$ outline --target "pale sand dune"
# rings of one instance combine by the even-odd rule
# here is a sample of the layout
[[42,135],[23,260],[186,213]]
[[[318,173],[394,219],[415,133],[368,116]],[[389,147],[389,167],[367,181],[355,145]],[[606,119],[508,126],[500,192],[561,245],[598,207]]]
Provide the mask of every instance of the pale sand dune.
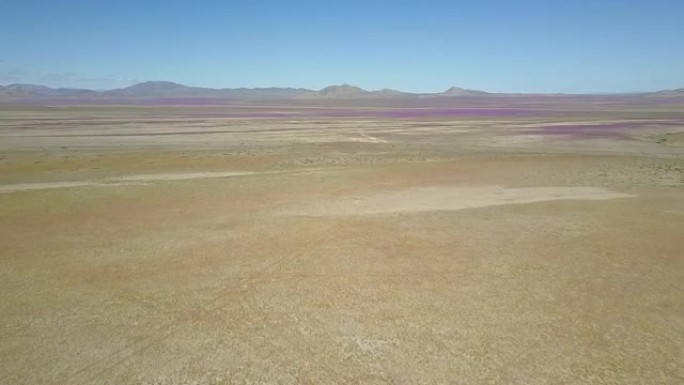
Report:
[[445,210],[451,211],[500,205],[533,203],[538,202],[558,200],[604,200],[636,197],[634,195],[608,191],[602,188],[588,187],[543,187],[507,188],[496,186],[485,186],[481,187],[438,187],[416,188],[400,191],[384,193],[369,197],[336,201],[315,203],[286,213],[293,215],[318,216],[335,216],[408,213]]

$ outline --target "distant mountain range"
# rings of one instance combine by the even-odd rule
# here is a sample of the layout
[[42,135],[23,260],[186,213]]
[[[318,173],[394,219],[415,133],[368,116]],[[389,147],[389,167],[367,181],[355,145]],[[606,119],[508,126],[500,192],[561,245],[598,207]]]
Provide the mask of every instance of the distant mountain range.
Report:
[[442,93],[430,94],[416,94],[386,89],[378,91],[367,91],[361,88],[347,84],[326,87],[319,91],[302,88],[215,88],[191,87],[172,82],[162,81],[148,81],[150,82],[139,83],[126,88],[103,91],[96,91],[72,88],[61,88],[57,89],[33,84],[12,84],[5,86],[0,86],[0,96],[19,97],[62,96],[114,98],[167,98],[172,97],[193,98],[260,99],[285,99],[294,98],[313,99],[322,98],[355,99],[360,97],[373,98],[415,97],[432,95],[436,96],[461,95],[481,95],[487,92],[467,90],[457,87],[453,87]]
[[[491,94],[483,91],[452,87],[441,93],[411,93],[388,89],[370,91],[348,84],[329,86],[317,91],[303,88],[227,88],[219,89],[187,86],[169,81],[147,81],[126,88],[100,91],[70,88],[52,88],[41,85],[25,84],[12,84],[0,87],[0,102],[49,102],[53,101],[94,103],[103,102],[115,102],[129,103],[163,101],[168,102],[178,101],[180,103],[204,102],[231,103],[229,102],[281,100],[305,101],[334,99],[341,100],[373,99],[378,100],[406,100],[440,98],[454,98],[517,95],[523,94]],[[684,95],[684,88],[653,93],[644,93],[644,95]]]
[[126,88],[102,91],[96,91],[84,89],[64,88],[55,89],[40,85],[26,84],[13,84],[5,86],[0,86],[0,99],[50,98],[57,97],[91,98],[98,99],[114,99],[118,98],[129,99],[172,98],[200,98],[246,100],[293,99],[346,99],[369,98],[413,98],[430,96],[481,95],[486,93],[482,91],[476,91],[453,87],[443,93],[423,94],[409,93],[395,90],[385,89],[377,91],[369,91],[348,84],[329,86],[318,91],[301,88],[229,88],[219,89],[187,86],[173,82],[163,81],[147,81]]

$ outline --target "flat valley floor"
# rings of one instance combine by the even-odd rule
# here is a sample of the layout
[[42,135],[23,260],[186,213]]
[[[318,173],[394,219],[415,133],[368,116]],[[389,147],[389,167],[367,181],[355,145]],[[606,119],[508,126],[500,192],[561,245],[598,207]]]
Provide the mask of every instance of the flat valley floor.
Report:
[[389,114],[340,108],[339,114],[291,106],[269,117],[269,107],[0,107],[0,384],[678,384],[684,379],[684,109],[657,107],[599,109],[579,106],[537,114],[466,112],[461,116]]

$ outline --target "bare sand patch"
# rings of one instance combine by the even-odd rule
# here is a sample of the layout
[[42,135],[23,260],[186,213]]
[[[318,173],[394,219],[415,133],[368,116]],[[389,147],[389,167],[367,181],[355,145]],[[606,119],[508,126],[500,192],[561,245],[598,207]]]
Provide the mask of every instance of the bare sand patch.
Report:
[[684,132],[679,132],[675,133],[670,133],[663,136],[661,140],[661,143],[671,146],[684,147]]
[[24,191],[65,188],[92,186],[108,187],[138,185],[145,184],[146,182],[169,181],[177,181],[197,179],[220,178],[258,174],[257,172],[247,171],[233,171],[229,172],[178,172],[147,174],[138,174],[92,181],[71,181],[55,182],[27,183],[0,185],[0,194]]
[[217,178],[237,176],[248,175],[253,175],[257,172],[247,171],[232,171],[230,172],[179,172],[133,175],[109,179],[112,181],[119,181],[123,182],[128,181],[139,181],[143,182],[154,181],[172,181],[196,179]]
[[513,135],[502,135],[493,137],[489,143],[491,145],[499,147],[503,147],[511,145],[522,144],[535,143],[544,141],[547,137],[543,135],[527,134],[517,134]]
[[51,189],[61,188],[78,187],[89,186],[97,183],[85,181],[75,181],[73,182],[56,182],[34,183],[11,184],[7,185],[0,185],[0,193],[8,193],[22,191],[38,190]]
[[533,203],[538,202],[560,200],[604,200],[635,197],[634,195],[608,191],[602,188],[588,187],[540,187],[508,188],[497,186],[467,187],[434,187],[415,188],[399,191],[384,193],[368,197],[351,198],[338,201],[318,202],[287,212],[291,215],[318,216],[338,216],[407,213],[434,211],[451,211],[500,205]]

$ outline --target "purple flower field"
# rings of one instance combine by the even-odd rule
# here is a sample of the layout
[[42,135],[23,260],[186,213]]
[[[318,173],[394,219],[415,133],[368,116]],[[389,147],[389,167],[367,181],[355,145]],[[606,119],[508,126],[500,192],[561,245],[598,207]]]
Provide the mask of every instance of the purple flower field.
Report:
[[683,126],[684,122],[680,121],[663,121],[659,122],[647,121],[635,121],[633,122],[597,123],[593,124],[560,124],[541,126],[525,130],[526,133],[549,135],[589,136],[596,137],[610,137],[612,138],[625,137],[625,132],[633,130],[644,129],[656,126]]
[[530,109],[514,108],[395,108],[391,109],[361,110],[328,110],[318,113],[317,116],[324,117],[364,117],[387,118],[401,119],[414,118],[467,117],[508,117],[531,116],[541,116],[545,114],[542,111]]

